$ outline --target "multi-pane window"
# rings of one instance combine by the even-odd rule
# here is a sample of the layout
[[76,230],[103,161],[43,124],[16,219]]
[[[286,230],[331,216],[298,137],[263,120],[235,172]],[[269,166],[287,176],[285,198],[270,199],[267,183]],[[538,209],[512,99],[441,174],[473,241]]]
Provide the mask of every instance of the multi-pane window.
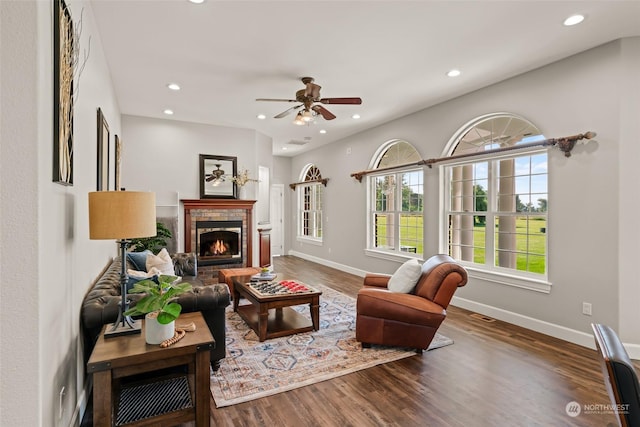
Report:
[[[447,187],[446,222],[449,254],[455,259],[493,270],[505,269],[547,276],[547,212],[548,188],[547,151],[537,148],[528,151],[499,157],[488,155],[481,160],[456,163],[444,167]],[[481,143],[477,142],[478,152],[489,150],[498,146],[510,146],[545,138],[529,124],[513,118],[509,121],[504,121],[504,117],[500,117],[505,127],[484,123],[476,125],[485,130]],[[473,128],[475,135],[483,133]],[[507,133],[508,138],[497,138]]]
[[315,183],[317,184],[302,185],[301,190],[301,235],[308,237],[320,239],[322,238],[322,185]]
[[[370,175],[369,182],[371,206],[370,235],[370,248],[380,251],[409,254],[413,256],[421,257],[423,253],[424,230],[423,223],[423,203],[424,199],[423,184],[423,172],[421,167],[414,166],[397,170]],[[419,160],[418,154],[412,146],[406,142],[401,141],[395,143],[382,153],[377,163],[377,168],[386,168],[392,166]]]
[[298,186],[299,196],[299,219],[298,236],[311,239],[318,241],[322,241],[322,193],[323,187],[322,183],[318,182],[321,178],[321,174],[317,167],[311,165],[307,167],[303,182],[309,182]]

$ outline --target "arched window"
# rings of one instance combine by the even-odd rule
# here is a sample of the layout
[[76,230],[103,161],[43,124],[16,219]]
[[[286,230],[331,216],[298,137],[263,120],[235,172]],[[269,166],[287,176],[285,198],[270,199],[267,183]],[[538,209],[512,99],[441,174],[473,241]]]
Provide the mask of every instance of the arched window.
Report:
[[[424,170],[419,166],[395,167],[420,161],[421,157],[414,147],[406,141],[394,140],[386,143],[378,150],[371,163],[371,169],[380,169],[379,173],[373,173],[368,176],[369,199],[368,244],[369,254],[395,254],[420,258],[423,254],[424,231],[423,224],[423,202],[424,198],[423,185]],[[384,170],[392,166],[394,170]]]
[[318,180],[322,179],[320,171],[315,165],[309,164],[304,167],[300,178],[301,182],[316,181],[303,184],[297,187],[299,197],[298,202],[299,209],[298,238],[318,243],[322,243],[322,199],[323,185]]
[[[445,233],[449,255],[471,268],[546,279],[547,269],[547,214],[548,188],[547,149],[538,147],[517,150],[519,144],[546,139],[536,127],[525,119],[506,113],[497,113],[478,118],[464,126],[450,142],[444,155],[454,156],[470,153],[480,154],[470,159],[453,160],[442,166],[445,179]],[[512,147],[513,151],[490,153],[491,149]],[[486,156],[480,155],[485,151],[489,151]]]

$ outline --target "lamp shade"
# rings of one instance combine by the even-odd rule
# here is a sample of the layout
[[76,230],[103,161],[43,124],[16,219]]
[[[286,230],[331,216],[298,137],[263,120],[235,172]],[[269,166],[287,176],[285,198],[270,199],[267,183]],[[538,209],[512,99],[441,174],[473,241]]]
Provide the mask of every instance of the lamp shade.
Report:
[[156,221],[155,194],[154,192],[110,191],[89,192],[89,217],[90,239],[128,239],[154,236],[157,234]]

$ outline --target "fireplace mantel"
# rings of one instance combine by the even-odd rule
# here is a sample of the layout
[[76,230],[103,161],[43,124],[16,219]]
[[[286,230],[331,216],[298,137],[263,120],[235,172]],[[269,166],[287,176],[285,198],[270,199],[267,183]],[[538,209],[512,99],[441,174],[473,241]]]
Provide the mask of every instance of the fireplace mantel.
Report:
[[[194,237],[195,229],[195,218],[192,211],[208,211],[214,212],[227,211],[244,212],[246,223],[246,230],[243,232],[246,237],[246,247],[243,253],[245,254],[246,266],[252,266],[252,254],[253,250],[252,239],[253,232],[252,227],[252,213],[254,205],[257,201],[253,200],[225,199],[182,199],[184,210],[185,247],[185,252],[195,251],[195,241]],[[198,212],[196,216],[202,213]]]
[[183,203],[185,210],[190,209],[238,209],[253,210],[253,205],[257,202],[254,200],[225,199],[182,199],[181,202]]

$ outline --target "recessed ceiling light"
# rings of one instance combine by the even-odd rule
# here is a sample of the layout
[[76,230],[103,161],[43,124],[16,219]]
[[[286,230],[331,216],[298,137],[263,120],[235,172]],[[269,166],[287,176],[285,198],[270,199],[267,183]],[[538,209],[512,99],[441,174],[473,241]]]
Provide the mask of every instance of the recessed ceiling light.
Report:
[[171,90],[176,91],[180,90],[180,86],[178,84],[174,83],[169,83],[168,85],[167,83],[167,88]]
[[585,18],[584,15],[577,14],[569,17],[563,22],[563,25],[567,26],[571,26],[576,25],[584,21]]
[[448,71],[446,75],[449,77],[456,77],[460,75],[461,73],[461,71],[457,69],[453,69],[449,71]]
[[196,4],[200,4],[204,3],[205,0],[187,0],[190,2]]
[[172,115],[174,114],[173,110],[169,109],[166,109],[162,112],[164,112],[164,114],[168,115]]
[[258,114],[257,117],[258,119],[262,120],[266,119],[266,115],[262,114]]
[[321,129],[319,132],[319,133],[324,134],[328,133],[327,132],[325,129]]
[[353,117],[351,118],[356,119],[360,119],[361,116],[359,114],[355,114],[351,116]]
[[282,150],[286,150],[289,148],[285,146],[284,147],[283,145]]

